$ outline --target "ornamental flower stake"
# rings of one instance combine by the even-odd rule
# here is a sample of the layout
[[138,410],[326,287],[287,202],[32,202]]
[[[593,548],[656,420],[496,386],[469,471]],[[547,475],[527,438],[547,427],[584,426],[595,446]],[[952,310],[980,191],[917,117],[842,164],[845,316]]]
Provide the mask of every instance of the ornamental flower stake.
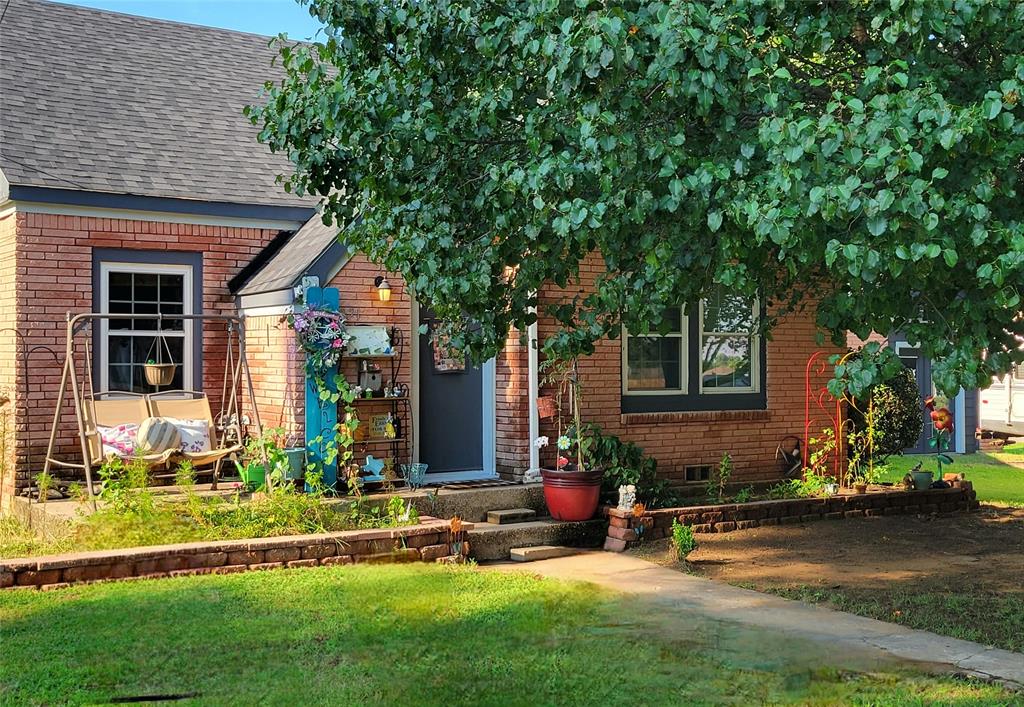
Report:
[[929,411],[935,433],[929,441],[929,447],[936,449],[936,459],[938,470],[938,481],[943,479],[943,464],[953,464],[953,459],[946,452],[948,451],[953,429],[953,415],[947,407],[935,408],[934,396],[925,399],[925,407]]

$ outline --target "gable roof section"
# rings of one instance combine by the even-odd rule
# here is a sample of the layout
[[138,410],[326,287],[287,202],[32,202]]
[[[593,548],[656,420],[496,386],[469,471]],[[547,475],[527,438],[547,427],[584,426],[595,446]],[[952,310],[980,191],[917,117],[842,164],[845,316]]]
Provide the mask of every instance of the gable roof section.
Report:
[[234,291],[240,298],[283,290],[290,290],[301,282],[302,276],[317,275],[324,286],[330,276],[348,256],[347,248],[338,239],[340,228],[336,225],[328,226],[323,223],[320,213],[312,217],[267,259],[266,263],[246,282]]
[[236,204],[312,208],[317,200],[286,194],[275,175],[292,171],[285,156],[273,154],[256,140],[257,130],[241,112],[244,106],[258,102],[263,83],[280,77],[280,70],[270,64],[276,53],[266,37],[34,0],[11,0],[0,28],[0,167],[14,197],[18,186]]

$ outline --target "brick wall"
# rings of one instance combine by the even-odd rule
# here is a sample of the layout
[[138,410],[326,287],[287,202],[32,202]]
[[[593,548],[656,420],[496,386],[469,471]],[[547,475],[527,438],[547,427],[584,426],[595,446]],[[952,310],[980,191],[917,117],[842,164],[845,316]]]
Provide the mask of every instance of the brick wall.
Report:
[[[401,528],[346,531],[312,535],[288,536],[242,540],[201,542],[78,553],[30,558],[0,559],[0,589],[17,588],[56,589],[74,584],[123,579],[148,579],[190,575],[235,573],[245,571],[354,564],[459,561],[461,557],[452,555],[448,521],[423,516],[419,524]],[[470,543],[464,541],[458,550],[468,555]],[[465,531],[472,530],[472,524],[462,524]]]
[[[295,351],[293,334],[279,316],[247,318],[249,358],[262,419],[265,425],[281,426],[302,435],[304,413],[302,354]],[[397,327],[402,333],[405,348],[398,369],[397,381],[411,387],[412,358],[417,352],[418,333],[412,331],[411,298],[400,276],[395,273],[386,273],[393,292],[389,303],[380,303],[374,284],[374,278],[382,272],[361,254],[351,258],[327,284],[339,290],[340,307],[350,325],[382,325]],[[512,331],[505,348],[496,361],[496,453],[498,472],[508,475],[519,474],[528,466],[528,420],[527,349],[518,332]],[[343,371],[353,385],[357,382],[357,363],[350,359],[343,363]],[[385,406],[359,404],[358,409],[364,417],[388,410]],[[381,362],[386,380],[391,376],[388,362]],[[367,452],[374,453],[374,449],[357,449],[357,459]],[[411,443],[404,447],[404,455],[411,455]]]
[[[245,321],[247,358],[252,378],[256,402],[264,428],[281,428],[294,443],[300,445],[304,430],[303,409],[305,379],[302,355],[297,350],[294,335],[281,315],[248,317]],[[249,402],[247,396],[244,400],[244,409],[249,414]]]
[[16,266],[15,254],[16,244],[16,214],[12,211],[0,219],[0,291],[0,331],[0,366],[0,512],[6,509],[5,499],[10,495],[15,483],[16,442],[15,435],[15,405],[24,410],[23,396],[16,391],[18,371],[17,338],[11,330],[16,329],[16,290],[14,286]]
[[[178,251],[201,253],[203,266],[203,313],[235,314],[234,299],[226,287],[229,280],[278,233],[274,230],[57,215],[17,212],[16,244],[17,274],[12,280],[10,272],[0,274],[9,289],[15,290],[16,326],[25,333],[27,347],[48,347],[57,353],[61,363],[53,360],[40,348],[30,357],[30,373],[23,411],[18,421],[17,486],[26,484],[30,476],[42,469],[60,377],[65,341],[65,312],[90,312],[93,308],[92,255],[93,248],[119,248],[157,252]],[[203,342],[203,385],[209,394],[215,415],[219,407],[226,343],[223,328],[209,323],[205,328]],[[61,451],[79,460],[72,406],[66,405],[60,427]],[[0,234],[0,248],[8,248],[9,225]],[[0,300],[0,313],[10,312],[9,300]],[[84,367],[84,348],[79,348],[79,359]],[[26,455],[30,448],[32,453],[32,471]],[[12,260],[3,258],[5,268]]]
[[673,521],[690,527],[694,533],[723,533],[774,525],[799,524],[822,520],[910,514],[934,515],[978,510],[980,506],[971,482],[964,481],[952,488],[909,491],[892,488],[873,488],[869,493],[857,494],[846,493],[829,497],[820,497],[755,501],[746,503],[666,508],[647,511],[640,515],[616,508],[605,508],[604,513],[609,519],[608,536],[604,545],[605,550],[621,552],[642,542],[671,536]]
[[[832,354],[841,350],[830,345],[818,346],[812,308],[781,318],[766,346],[766,375],[767,409],[747,411],[621,414],[621,338],[597,342],[596,352],[579,363],[583,385],[584,419],[597,424],[606,432],[640,445],[647,454],[657,459],[659,474],[675,486],[685,486],[684,468],[689,465],[716,465],[724,453],[731,453],[734,463],[733,482],[745,484],[771,481],[781,476],[780,464],[776,459],[776,449],[786,435],[803,436],[805,391],[804,374],[808,358],[819,349]],[[552,288],[540,293],[543,305],[587,290],[605,269],[599,257],[592,257],[582,266],[580,282],[574,289],[564,291]],[[541,342],[554,331],[554,322],[543,316],[538,329]],[[544,434],[554,433],[552,425],[546,422],[542,429]],[[555,394],[551,387],[543,387],[540,394]],[[542,463],[550,466],[551,460],[542,457]]]

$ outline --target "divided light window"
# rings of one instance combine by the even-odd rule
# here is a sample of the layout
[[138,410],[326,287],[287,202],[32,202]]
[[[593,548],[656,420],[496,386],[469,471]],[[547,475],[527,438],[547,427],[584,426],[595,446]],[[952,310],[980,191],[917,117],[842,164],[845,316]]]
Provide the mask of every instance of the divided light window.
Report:
[[634,337],[624,330],[622,363],[623,412],[640,412],[735,409],[762,409],[766,406],[763,385],[763,346],[759,332],[760,302],[718,287],[696,305],[673,308],[667,312],[669,327],[667,332]]
[[[179,364],[171,385],[164,387],[171,390],[191,387],[192,353],[192,323],[172,315],[193,313],[192,267],[185,265],[167,265],[105,262],[101,264],[101,312],[113,314],[162,314],[170,317],[162,319],[105,319],[100,321],[100,372],[102,389],[114,391],[154,392],[155,388],[145,381],[143,366],[150,360]],[[167,345],[165,349],[158,333],[162,333]]]

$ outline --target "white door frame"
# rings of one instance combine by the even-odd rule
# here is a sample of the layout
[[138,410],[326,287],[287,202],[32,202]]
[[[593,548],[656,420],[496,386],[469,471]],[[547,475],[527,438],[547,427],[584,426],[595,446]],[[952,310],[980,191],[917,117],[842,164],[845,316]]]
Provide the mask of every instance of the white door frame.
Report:
[[[497,478],[496,465],[496,364],[493,358],[481,365],[482,379],[482,409],[483,413],[482,436],[482,469],[458,472],[430,473],[428,468],[427,479],[428,483],[465,481]],[[411,372],[410,402],[414,433],[412,455],[414,461],[420,461],[419,413],[420,391],[419,338],[419,304],[410,292],[410,350]]]

